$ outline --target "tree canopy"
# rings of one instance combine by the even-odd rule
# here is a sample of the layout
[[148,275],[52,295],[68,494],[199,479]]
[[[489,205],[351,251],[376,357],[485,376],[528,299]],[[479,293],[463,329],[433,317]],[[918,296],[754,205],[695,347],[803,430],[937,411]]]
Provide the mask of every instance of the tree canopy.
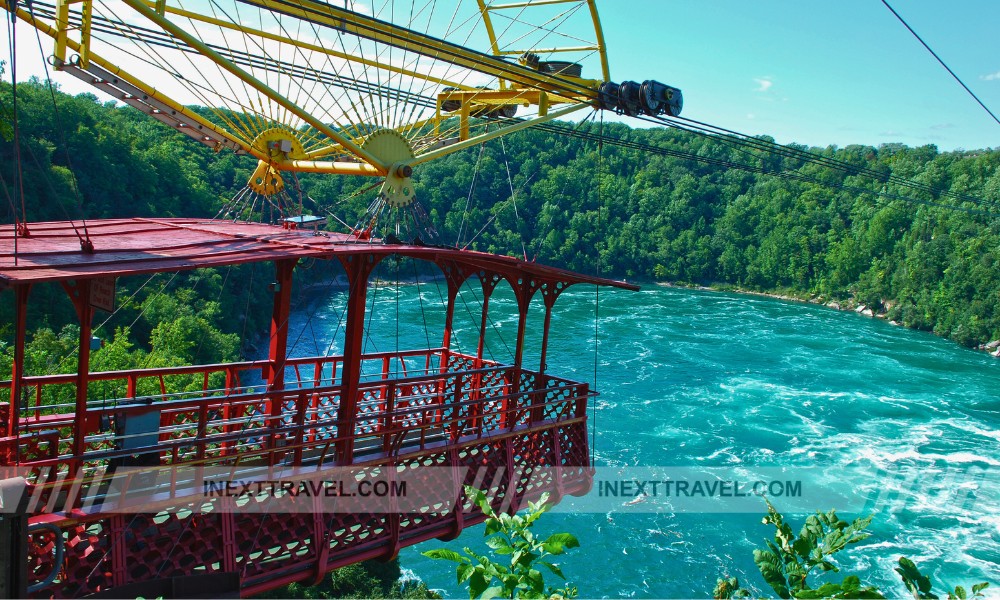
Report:
[[[858,167],[856,171],[732,144],[725,139],[664,128],[634,129],[622,124],[564,124],[591,137],[563,135],[556,128],[529,129],[420,167],[416,193],[446,243],[519,256],[580,271],[639,280],[726,286],[862,303],[905,325],[934,332],[970,347],[1000,337],[1000,150],[940,152],[934,145],[911,148],[901,145],[812,148],[814,154]],[[210,151],[132,108],[99,102],[94,95],[67,96],[36,80],[17,86],[25,208],[30,221],[133,216],[213,216],[244,185],[255,165],[253,159]],[[301,190],[326,211],[354,224],[375,192],[358,193],[373,182],[366,178],[301,175]],[[224,336],[246,328],[229,302],[247,302],[227,293],[201,297],[206,310],[177,318],[168,330],[149,322],[145,332],[161,343],[186,335],[184,329],[199,326],[190,319],[209,319]],[[0,209],[4,222],[12,222],[22,202],[16,192],[12,142],[0,139],[0,175],[9,200]],[[10,84],[0,84],[0,114],[10,115],[12,108]],[[871,178],[870,172],[889,174],[925,185],[929,190],[908,188],[889,177]],[[73,320],[68,314],[47,317],[55,331]],[[944,199],[949,191],[982,201]],[[594,143],[596,135],[632,144]],[[212,347],[233,348],[222,337]],[[159,299],[165,312],[172,301]]]

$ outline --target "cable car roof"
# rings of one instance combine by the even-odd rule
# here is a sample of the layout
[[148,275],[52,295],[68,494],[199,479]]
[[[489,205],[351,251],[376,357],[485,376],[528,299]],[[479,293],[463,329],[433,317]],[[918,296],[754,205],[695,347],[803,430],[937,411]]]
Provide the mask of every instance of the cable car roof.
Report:
[[31,223],[30,236],[15,236],[13,225],[0,227],[0,288],[31,283],[121,276],[175,271],[298,258],[328,258],[356,254],[390,255],[395,254],[436,262],[453,262],[512,276],[525,276],[572,283],[587,283],[635,290],[639,287],[625,282],[584,275],[511,257],[437,246],[383,244],[380,240],[359,240],[354,235],[285,228],[270,225],[205,219],[175,218],[131,218],[86,221],[86,236],[94,246],[94,252],[84,252],[81,247],[82,222],[55,222]]

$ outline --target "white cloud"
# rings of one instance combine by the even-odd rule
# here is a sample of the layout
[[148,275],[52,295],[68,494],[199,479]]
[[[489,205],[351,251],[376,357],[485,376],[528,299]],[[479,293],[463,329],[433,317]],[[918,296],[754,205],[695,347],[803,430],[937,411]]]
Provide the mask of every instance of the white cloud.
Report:
[[980,79],[988,81],[1000,80],[1000,71],[996,72],[985,75],[980,76]]
[[758,92],[766,92],[772,87],[774,83],[770,76],[764,76],[766,77],[754,78],[754,82],[758,84],[758,87],[753,91]]

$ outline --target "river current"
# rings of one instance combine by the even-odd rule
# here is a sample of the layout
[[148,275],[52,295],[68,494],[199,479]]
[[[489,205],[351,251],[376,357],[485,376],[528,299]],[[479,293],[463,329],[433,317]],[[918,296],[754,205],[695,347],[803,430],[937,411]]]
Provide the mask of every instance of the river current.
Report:
[[[899,556],[909,556],[936,583],[935,592],[989,580],[996,594],[1000,581],[1000,360],[939,338],[852,313],[762,297],[652,286],[638,292],[570,288],[555,305],[548,366],[551,373],[594,384],[601,394],[591,408],[594,459],[600,473],[615,472],[626,478],[645,467],[712,470],[744,478],[779,470],[802,485],[811,510],[836,508],[844,519],[872,514],[871,536],[838,556],[841,568],[897,597],[907,593],[893,571]],[[709,597],[718,576],[737,576],[746,587],[769,594],[752,561],[752,551],[773,536],[773,527],[760,524],[766,506],[731,512],[703,509],[699,503],[670,504],[645,495],[604,501],[601,509],[555,510],[538,522],[539,533],[573,532],[582,543],[557,561],[582,597]],[[440,331],[441,311],[427,315],[427,305],[441,303],[435,285],[404,285],[377,292],[367,351],[388,350],[430,340],[424,330]],[[294,354],[339,350],[337,341],[325,349],[316,340],[336,338],[344,307],[343,293],[330,293],[297,312],[293,320]],[[449,543],[430,541],[401,552],[403,569],[451,598],[468,594],[456,584],[453,564],[424,558],[420,552],[442,546],[460,551],[464,545],[485,553],[480,526]],[[510,297],[500,293],[491,303],[490,354],[508,361],[517,324]],[[471,346],[475,320],[468,317],[456,336]],[[796,532],[806,515],[799,502],[787,516]],[[478,295],[462,292],[468,315],[478,315]],[[843,497],[846,505],[825,505]]]

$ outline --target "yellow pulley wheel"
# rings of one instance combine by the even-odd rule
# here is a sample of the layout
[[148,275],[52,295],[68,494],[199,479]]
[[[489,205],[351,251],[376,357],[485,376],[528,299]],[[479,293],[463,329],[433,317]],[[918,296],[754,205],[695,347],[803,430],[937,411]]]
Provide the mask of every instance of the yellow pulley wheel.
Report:
[[408,141],[395,130],[383,129],[371,134],[364,142],[363,149],[385,163],[391,165],[381,189],[380,194],[389,206],[396,208],[407,206],[413,202],[415,198],[414,191],[411,179],[412,168],[404,164],[414,158],[414,153]]

